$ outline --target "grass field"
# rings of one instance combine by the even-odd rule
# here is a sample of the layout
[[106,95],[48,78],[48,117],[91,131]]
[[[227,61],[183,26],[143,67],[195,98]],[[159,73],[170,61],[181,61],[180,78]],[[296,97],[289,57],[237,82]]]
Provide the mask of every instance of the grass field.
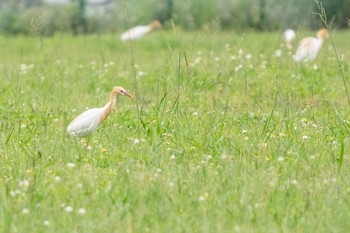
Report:
[[[343,68],[345,81],[349,85],[350,32],[333,31],[332,36],[341,62],[337,61],[330,39],[326,41],[316,61],[307,65],[295,64],[283,45],[280,34],[219,32],[212,31],[186,32],[168,30],[155,32],[142,40],[132,43],[121,43],[117,34],[112,35],[75,37],[59,34],[50,38],[28,37],[0,37],[1,78],[0,83],[0,232],[263,232],[348,232],[350,228],[350,204],[349,153],[350,107],[339,68]],[[66,128],[70,121],[87,107],[101,107],[107,102],[110,91],[119,84],[135,96],[134,100],[122,97],[117,100],[117,108],[92,136],[82,140],[67,135]],[[300,32],[299,38],[315,32]]]

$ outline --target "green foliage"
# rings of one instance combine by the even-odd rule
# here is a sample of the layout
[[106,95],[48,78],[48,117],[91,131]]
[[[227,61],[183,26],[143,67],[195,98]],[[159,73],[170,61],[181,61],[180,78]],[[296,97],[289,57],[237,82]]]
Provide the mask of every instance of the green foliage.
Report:
[[[31,28],[28,29],[28,22],[32,22],[36,15],[33,11],[40,14],[40,30],[36,32],[43,35],[52,35],[56,32],[72,32],[76,35],[83,33],[101,33],[119,31],[138,25],[144,25],[154,19],[158,19],[167,27],[171,27],[172,22],[188,30],[201,29],[208,27],[214,21],[219,23],[223,29],[239,31],[255,30],[264,31],[274,31],[289,28],[316,29],[324,26],[317,14],[319,10],[314,0],[223,0],[216,1],[208,0],[175,1],[171,0],[164,0],[160,1],[152,0],[143,1],[135,0],[118,0],[110,1],[104,13],[98,13],[98,6],[89,4],[83,0],[78,0],[69,5],[44,5],[39,1],[28,1],[22,6],[9,1],[0,10],[0,31],[4,34],[32,34]],[[322,0],[321,2],[325,9],[331,26],[338,28],[346,28],[350,10],[350,2],[341,0]],[[29,25],[34,28],[39,26]],[[95,10],[95,14],[90,13]]]
[[[340,64],[335,58],[333,50],[328,49],[330,42],[326,41],[316,61],[310,64],[295,64],[277,33],[248,33],[242,34],[223,32],[181,32],[175,31],[158,31],[132,44],[119,42],[117,34],[81,36],[55,35],[51,37],[0,37],[1,54],[0,107],[0,232],[278,232],[347,232],[350,226],[348,197],[349,189],[349,106],[342,81],[339,77],[338,64],[343,67],[345,74],[350,73],[346,57],[350,57],[347,32],[333,32],[332,37],[340,56]],[[121,97],[117,102],[117,108],[91,137],[84,140],[67,136],[66,128],[70,121],[87,107],[104,106],[112,87],[121,84],[135,96],[135,100]],[[314,32],[300,32],[299,39]]]

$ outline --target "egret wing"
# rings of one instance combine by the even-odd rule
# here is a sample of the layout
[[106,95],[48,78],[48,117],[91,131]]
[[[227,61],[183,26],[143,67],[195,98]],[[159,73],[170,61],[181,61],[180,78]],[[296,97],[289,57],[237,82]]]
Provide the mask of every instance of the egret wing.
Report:
[[95,131],[98,127],[100,123],[100,117],[103,113],[103,108],[96,108],[94,109],[90,109],[84,112],[77,117],[71,122],[67,128],[67,131],[78,136],[85,136]]

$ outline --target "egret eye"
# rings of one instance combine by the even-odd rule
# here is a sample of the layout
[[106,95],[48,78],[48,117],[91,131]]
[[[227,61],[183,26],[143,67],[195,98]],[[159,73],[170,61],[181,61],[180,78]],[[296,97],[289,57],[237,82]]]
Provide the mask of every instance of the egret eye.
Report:
[[125,93],[125,91],[124,90],[120,90],[119,92],[124,95]]

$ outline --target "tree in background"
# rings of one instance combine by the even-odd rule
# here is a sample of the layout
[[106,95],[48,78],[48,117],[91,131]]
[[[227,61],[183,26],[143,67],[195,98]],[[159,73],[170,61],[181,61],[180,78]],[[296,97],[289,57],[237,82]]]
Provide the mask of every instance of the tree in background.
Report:
[[[287,28],[316,29],[324,26],[319,16],[315,13],[320,12],[314,0],[193,0],[184,1],[164,0],[107,0],[103,1],[81,0],[71,0],[69,5],[51,5],[45,4],[45,0],[0,0],[0,34],[29,34],[26,24],[32,14],[28,14],[33,7],[43,10],[37,10],[45,15],[39,19],[45,20],[40,28],[42,35],[53,35],[56,31],[65,32],[71,31],[75,34],[86,33],[98,33],[120,31],[135,25],[146,24],[154,19],[159,19],[166,27],[171,21],[187,30],[194,30],[206,28],[214,22],[224,30],[245,31],[249,30],[270,31],[283,30]],[[321,0],[322,4],[327,14],[328,24],[334,28],[343,29],[348,27],[347,23],[350,16],[350,0]],[[100,4],[105,4],[110,2],[113,7],[107,6],[105,14],[92,16],[87,13],[87,8],[91,9]]]
[[87,23],[85,17],[85,8],[86,4],[85,0],[78,0],[78,5],[77,9],[73,15],[71,19],[71,25],[73,34],[76,35],[87,32]]

